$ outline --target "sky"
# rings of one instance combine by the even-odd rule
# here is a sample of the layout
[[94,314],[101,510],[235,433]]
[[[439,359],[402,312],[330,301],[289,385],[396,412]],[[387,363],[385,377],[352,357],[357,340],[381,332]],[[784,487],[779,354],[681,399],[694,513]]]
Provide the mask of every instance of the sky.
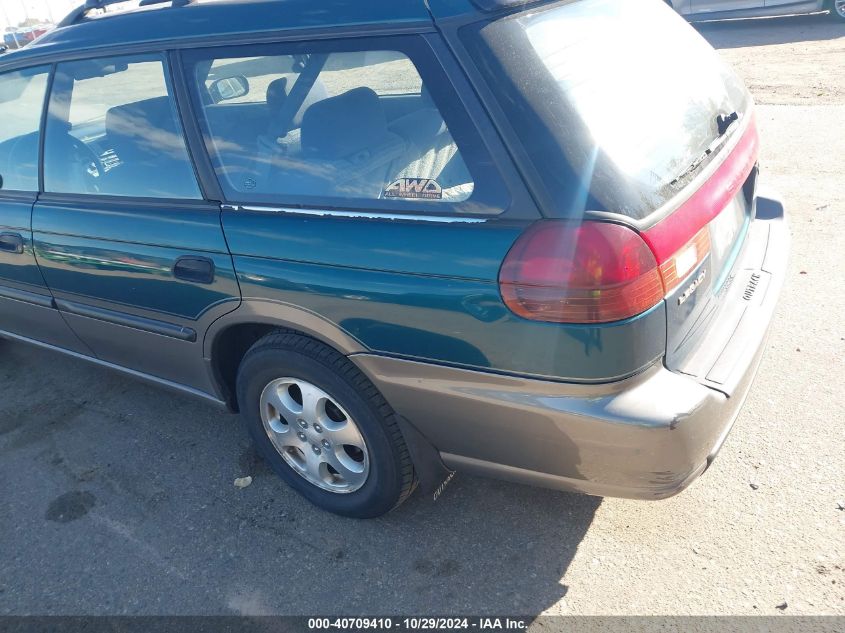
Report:
[[45,21],[59,21],[77,5],[82,4],[85,0],[0,0],[0,30],[4,30],[8,25],[17,25],[27,17],[34,18]]

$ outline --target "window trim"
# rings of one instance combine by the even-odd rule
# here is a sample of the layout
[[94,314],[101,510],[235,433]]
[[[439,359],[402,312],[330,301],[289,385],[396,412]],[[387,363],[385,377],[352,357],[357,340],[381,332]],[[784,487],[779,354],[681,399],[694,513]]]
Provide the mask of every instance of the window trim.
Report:
[[214,172],[214,168],[204,145],[203,133],[198,120],[194,114],[191,103],[189,86],[181,57],[177,50],[167,50],[167,55],[178,116],[180,121],[188,152],[203,197],[205,201],[223,202],[223,193]]
[[39,124],[38,130],[39,135],[36,162],[36,190],[7,189],[0,186],[0,198],[19,201],[37,197],[43,190],[42,171],[43,146],[45,134],[44,122],[52,88],[53,75],[55,70],[55,64],[51,62],[45,62],[35,65],[15,67],[0,70],[0,77],[12,73],[18,73],[43,68],[47,71],[47,80],[41,106],[41,112],[38,118]]
[[[39,201],[43,199],[70,201],[98,201],[116,203],[130,203],[148,205],[186,206],[206,206],[209,201],[194,155],[194,151],[187,132],[180,102],[178,84],[181,79],[181,73],[177,73],[171,62],[172,51],[151,49],[126,53],[102,51],[84,56],[74,56],[53,62],[46,105],[42,114],[41,147],[39,159]],[[84,192],[52,192],[46,190],[45,170],[47,126],[50,120],[55,97],[57,93],[54,89],[59,65],[66,63],[77,63],[95,59],[134,58],[149,57],[161,62],[163,77],[184,144],[187,158],[197,186],[198,198],[189,198],[144,196],[131,196],[115,194],[104,194]]]
[[[515,130],[478,67],[479,61],[474,57],[466,46],[460,32],[464,27],[491,22],[491,17],[468,14],[439,22],[443,40],[450,49],[463,70],[468,81],[474,90],[492,125],[508,150],[514,169],[518,172],[523,187],[527,189],[536,207],[536,213],[542,218],[555,217],[547,212],[555,205],[553,199]],[[508,15],[518,13],[525,8],[519,8],[498,15],[494,19],[502,19]]]
[[40,119],[40,127],[38,157],[38,193],[44,192],[44,159],[46,132],[47,122],[49,114],[49,106],[51,98],[56,71],[57,63],[51,63],[50,66],[49,76]]
[[[183,79],[187,86],[191,117],[200,128],[203,150],[223,203],[232,208],[251,206],[332,211],[360,211],[379,216],[417,216],[421,215],[493,218],[508,214],[514,197],[479,129],[453,85],[452,80],[427,38],[420,34],[322,38],[310,40],[285,40],[239,44],[222,43],[173,52],[180,57]],[[213,140],[203,112],[203,105],[192,76],[196,64],[203,60],[231,57],[245,57],[295,54],[302,52],[336,52],[395,51],[402,53],[414,64],[458,145],[458,150],[473,178],[475,188],[472,196],[465,201],[425,203],[410,200],[404,203],[386,199],[353,199],[279,194],[248,194],[229,198],[216,171]],[[487,208],[487,212],[475,210],[480,205]]]

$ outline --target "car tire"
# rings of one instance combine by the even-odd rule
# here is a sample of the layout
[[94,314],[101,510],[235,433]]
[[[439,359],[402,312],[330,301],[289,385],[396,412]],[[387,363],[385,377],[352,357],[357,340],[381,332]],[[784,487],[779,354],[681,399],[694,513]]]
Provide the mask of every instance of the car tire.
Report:
[[414,468],[394,412],[370,380],[346,357],[320,342],[294,332],[277,331],[257,341],[242,359],[237,376],[237,397],[240,411],[258,451],[277,474],[301,495],[322,509],[345,517],[372,518],[388,513],[410,496],[416,484]]
[[845,0],[829,0],[828,6],[830,18],[836,21],[845,22]]

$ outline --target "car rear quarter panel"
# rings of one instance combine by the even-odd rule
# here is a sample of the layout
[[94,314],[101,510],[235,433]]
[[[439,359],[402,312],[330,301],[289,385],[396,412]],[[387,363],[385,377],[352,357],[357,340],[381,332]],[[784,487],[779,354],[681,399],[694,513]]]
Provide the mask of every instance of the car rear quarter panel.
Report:
[[[620,323],[600,326],[568,326],[528,321],[513,315],[502,302],[497,282],[500,263],[527,223],[490,219],[474,223],[413,221],[373,218],[345,218],[240,210],[223,212],[223,222],[245,303],[259,299],[300,307],[327,320],[370,351],[393,356],[473,368],[556,379],[600,382],[634,374],[664,354],[665,314],[662,305],[641,316]],[[239,319],[237,312],[227,318]]]

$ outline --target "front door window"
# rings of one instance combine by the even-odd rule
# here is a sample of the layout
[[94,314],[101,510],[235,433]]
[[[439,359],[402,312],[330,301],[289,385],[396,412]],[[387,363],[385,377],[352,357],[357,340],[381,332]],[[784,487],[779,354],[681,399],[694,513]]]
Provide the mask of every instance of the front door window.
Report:
[[155,54],[79,61],[59,64],[57,68],[46,133],[44,165],[46,191],[51,193],[90,194],[146,198],[199,199],[201,195],[188,153],[162,56]]

